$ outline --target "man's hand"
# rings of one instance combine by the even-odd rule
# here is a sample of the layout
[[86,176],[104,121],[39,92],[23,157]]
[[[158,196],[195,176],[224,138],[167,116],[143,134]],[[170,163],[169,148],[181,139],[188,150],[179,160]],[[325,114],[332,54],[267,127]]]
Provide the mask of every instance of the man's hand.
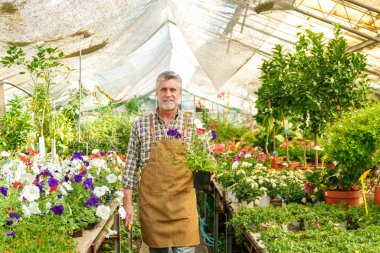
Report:
[[134,216],[134,209],[131,201],[129,204],[124,204],[124,208],[126,213],[126,217],[124,221],[124,224],[127,231],[129,231],[132,227]]
[[125,228],[128,230],[132,227],[134,215],[134,209],[132,203],[132,189],[124,189],[124,195],[123,204],[126,215],[124,222]]

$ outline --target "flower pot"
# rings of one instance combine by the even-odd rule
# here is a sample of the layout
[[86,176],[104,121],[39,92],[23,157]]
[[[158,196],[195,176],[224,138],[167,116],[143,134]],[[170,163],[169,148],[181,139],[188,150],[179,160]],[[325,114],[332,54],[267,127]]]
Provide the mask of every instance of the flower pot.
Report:
[[270,204],[271,198],[269,196],[265,195],[263,195],[263,197],[262,195],[259,203],[258,206],[261,207],[268,207]]
[[287,169],[290,170],[295,170],[296,168],[301,166],[301,163],[299,162],[288,162],[287,165]]
[[94,229],[99,222],[93,222],[95,223],[90,223],[83,229],[86,230],[90,230]]
[[375,186],[374,193],[374,204],[379,205],[380,205],[380,186]]
[[324,193],[326,204],[330,205],[339,204],[344,201],[344,208],[349,208],[347,207],[352,206],[359,207],[360,203],[361,191],[341,191],[325,190]]
[[194,188],[204,188],[208,187],[210,183],[211,173],[207,171],[193,171],[193,176]]
[[75,230],[72,234],[72,237],[75,238],[83,236],[83,230],[81,229],[76,231]]

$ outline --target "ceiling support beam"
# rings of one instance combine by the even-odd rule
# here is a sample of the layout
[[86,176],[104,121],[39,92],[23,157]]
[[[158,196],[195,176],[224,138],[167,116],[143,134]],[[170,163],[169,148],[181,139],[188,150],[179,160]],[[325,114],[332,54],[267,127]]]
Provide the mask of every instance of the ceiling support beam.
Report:
[[344,0],[344,1],[358,6],[368,10],[371,11],[375,12],[380,14],[380,9],[378,9],[368,5],[362,3],[354,0]]
[[[348,47],[348,52],[353,52],[358,51],[362,49],[375,43],[376,43],[376,42],[372,40],[369,40],[365,41],[349,48]],[[378,38],[380,38],[380,35],[375,36]]]
[[[341,24],[339,24],[339,27],[350,32],[378,43],[380,43],[380,38],[374,37],[369,35],[365,33],[351,28]],[[332,25],[336,23],[337,22],[334,22],[325,18],[318,16],[309,12],[303,10],[297,7],[296,6],[293,10],[305,15],[306,15],[324,22]]]

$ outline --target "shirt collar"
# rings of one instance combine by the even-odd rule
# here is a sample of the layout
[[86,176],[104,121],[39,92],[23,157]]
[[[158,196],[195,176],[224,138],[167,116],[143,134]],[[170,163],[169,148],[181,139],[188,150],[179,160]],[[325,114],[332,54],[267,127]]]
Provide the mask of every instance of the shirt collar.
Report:
[[[177,111],[173,118],[173,120],[176,120],[181,113],[182,113],[179,109],[178,107],[177,110]],[[155,115],[156,119],[160,119],[161,120],[158,114],[158,106],[155,111]]]

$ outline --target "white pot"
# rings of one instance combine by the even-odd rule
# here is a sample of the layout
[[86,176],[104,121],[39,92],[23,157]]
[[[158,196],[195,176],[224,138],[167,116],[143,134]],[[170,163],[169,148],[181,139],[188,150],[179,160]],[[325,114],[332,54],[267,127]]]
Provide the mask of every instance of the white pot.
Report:
[[264,194],[261,198],[261,199],[258,205],[260,207],[268,207],[270,204],[270,200],[271,200],[269,196],[265,195]]
[[45,141],[44,137],[39,137],[39,153],[42,155],[46,155],[45,142]]

